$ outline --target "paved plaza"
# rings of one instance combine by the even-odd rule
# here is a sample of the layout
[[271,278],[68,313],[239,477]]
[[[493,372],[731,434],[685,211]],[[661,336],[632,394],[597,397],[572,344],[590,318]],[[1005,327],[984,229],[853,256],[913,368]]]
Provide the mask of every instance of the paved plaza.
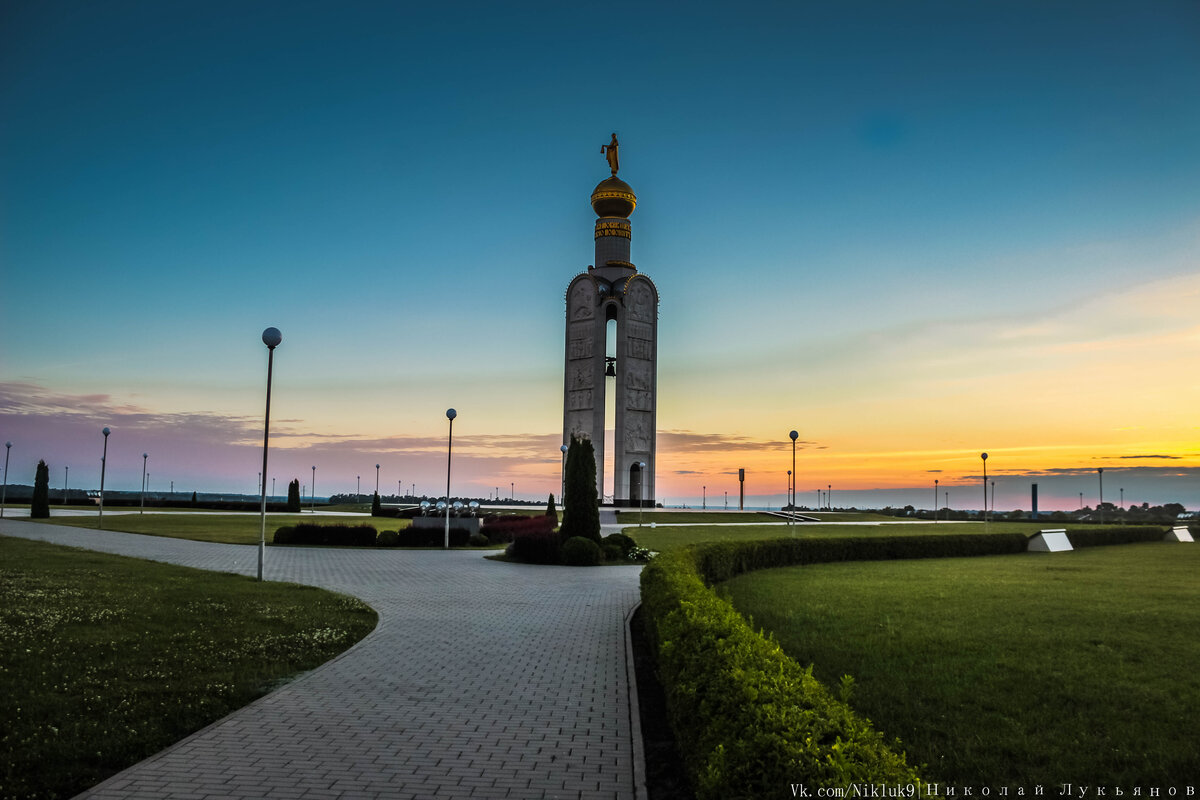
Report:
[[[379,612],[379,627],[357,645],[327,664],[86,792],[81,797],[100,799],[195,800],[225,798],[607,798],[644,798],[642,757],[626,619],[639,600],[638,567],[569,568],[489,562],[478,552],[285,548],[267,548],[266,578],[313,585],[359,597]],[[0,519],[0,533],[218,571],[256,575],[257,548]]]

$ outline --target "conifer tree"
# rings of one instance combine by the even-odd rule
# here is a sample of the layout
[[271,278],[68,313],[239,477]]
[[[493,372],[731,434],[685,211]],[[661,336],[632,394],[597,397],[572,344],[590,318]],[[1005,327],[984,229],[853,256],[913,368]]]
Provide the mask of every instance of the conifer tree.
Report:
[[299,513],[301,504],[300,491],[300,483],[298,479],[293,479],[289,484],[288,492],[287,509],[289,513]]
[[36,468],[30,514],[31,518],[50,518],[48,495],[49,471],[44,460],[40,460]]
[[555,526],[558,524],[558,513],[556,507],[554,495],[551,493],[548,499],[548,504],[545,516],[553,518]]
[[379,493],[375,492],[373,495],[371,513],[372,516],[381,516],[381,499]]
[[565,506],[560,535],[563,540],[580,536],[599,542],[600,534],[598,499],[596,491],[596,469],[594,448],[589,438],[572,436],[566,457],[565,494]]

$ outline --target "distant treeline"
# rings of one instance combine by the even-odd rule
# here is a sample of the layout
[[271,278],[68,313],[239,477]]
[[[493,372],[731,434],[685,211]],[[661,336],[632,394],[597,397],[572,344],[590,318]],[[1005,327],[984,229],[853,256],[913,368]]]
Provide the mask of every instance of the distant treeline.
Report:
[[[484,505],[507,505],[546,506],[546,500],[536,501],[524,500],[492,499],[464,497],[454,495],[451,500],[466,503],[474,501]],[[382,495],[380,499],[383,504],[418,504],[423,500],[434,502],[444,498],[444,495],[425,495],[417,496],[411,495]],[[374,493],[362,494],[335,494],[330,496],[328,501],[330,505],[371,503]]]
[[[1019,510],[989,512],[989,519],[1000,521],[1035,521],[1100,523],[1102,515],[1105,524],[1168,524],[1176,521],[1186,509],[1182,504],[1174,503],[1152,506],[1147,503],[1120,508],[1115,504],[1105,502],[1095,508],[1086,507],[1073,511],[1039,511],[1035,519],[1029,511]],[[911,504],[901,508],[888,507],[879,509],[877,513],[898,517],[933,520],[934,514],[927,509],[915,509]],[[982,520],[982,514],[977,510],[959,510],[943,508],[936,513],[939,520]]]

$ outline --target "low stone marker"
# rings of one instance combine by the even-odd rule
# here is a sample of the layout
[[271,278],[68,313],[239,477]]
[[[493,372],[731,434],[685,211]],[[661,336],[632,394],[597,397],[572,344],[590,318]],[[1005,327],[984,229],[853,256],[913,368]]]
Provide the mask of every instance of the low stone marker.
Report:
[[1073,547],[1068,538],[1065,529],[1043,529],[1030,538],[1027,548],[1028,552],[1053,552],[1072,551]]
[[1174,526],[1172,530],[1165,535],[1164,542],[1185,542],[1192,543],[1194,540],[1187,526]]

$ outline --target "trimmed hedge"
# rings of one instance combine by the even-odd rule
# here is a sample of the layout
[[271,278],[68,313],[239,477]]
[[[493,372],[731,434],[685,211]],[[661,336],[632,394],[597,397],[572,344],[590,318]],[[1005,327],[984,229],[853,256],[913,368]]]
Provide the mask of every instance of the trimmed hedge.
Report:
[[560,543],[559,534],[553,531],[535,531],[516,535],[507,549],[507,556],[514,560],[534,564],[560,564]]
[[[920,782],[916,770],[905,763],[905,756],[889,748],[871,723],[834,698],[812,675],[811,667],[804,670],[773,642],[754,632],[733,607],[706,587],[697,565],[705,548],[660,555],[642,570],[642,602],[655,645],[658,673],[665,691],[668,716],[680,744],[686,768],[698,799],[792,797],[790,786],[799,783],[809,787],[846,787],[853,783],[907,785]],[[728,551],[717,563],[750,564],[757,559],[737,559]],[[750,549],[763,553],[770,551],[755,541]]]
[[1161,542],[1168,529],[1155,526],[1137,526],[1135,527],[1109,527],[1089,529],[1071,529],[1067,530],[1067,536],[1073,547],[1084,547],[1114,545],[1144,542]]
[[517,535],[528,533],[539,533],[552,531],[556,526],[556,519],[545,515],[530,516],[518,515],[487,516],[482,520],[480,532],[487,536],[492,543],[501,543],[512,542]]
[[280,527],[274,534],[273,540],[274,544],[290,544],[340,546],[361,546],[370,547],[375,545],[377,536],[376,528],[368,525],[349,525],[343,524],[321,525],[302,523],[297,525]]
[[[445,547],[445,527],[427,528],[409,527],[398,531],[398,546],[405,547]],[[464,547],[468,545],[470,532],[463,528],[450,527],[450,547]]]

